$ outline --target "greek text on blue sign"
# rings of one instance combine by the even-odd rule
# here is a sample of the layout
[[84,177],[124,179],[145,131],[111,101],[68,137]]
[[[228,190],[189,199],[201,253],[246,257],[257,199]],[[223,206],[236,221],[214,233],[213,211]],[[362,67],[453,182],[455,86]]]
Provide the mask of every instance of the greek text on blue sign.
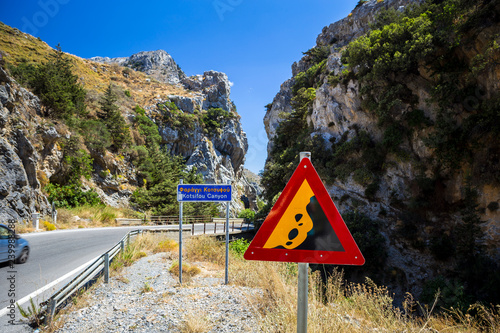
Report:
[[211,185],[189,184],[183,184],[177,186],[177,201],[180,202],[231,202],[231,185]]

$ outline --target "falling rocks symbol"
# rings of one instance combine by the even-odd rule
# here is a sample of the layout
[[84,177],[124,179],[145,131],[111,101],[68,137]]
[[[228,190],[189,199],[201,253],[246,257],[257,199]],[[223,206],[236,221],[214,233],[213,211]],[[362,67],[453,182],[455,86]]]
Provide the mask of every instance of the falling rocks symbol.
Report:
[[307,237],[303,243],[296,247],[296,249],[329,251],[345,251],[341,243],[333,229],[329,221],[315,196],[310,199],[310,203],[307,205],[306,210],[313,222],[313,228],[307,233]]

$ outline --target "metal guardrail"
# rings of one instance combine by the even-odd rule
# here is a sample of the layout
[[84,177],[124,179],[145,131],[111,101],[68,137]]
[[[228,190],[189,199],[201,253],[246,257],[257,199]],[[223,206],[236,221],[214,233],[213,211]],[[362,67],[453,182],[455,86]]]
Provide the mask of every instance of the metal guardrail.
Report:
[[[169,224],[178,224],[179,222],[179,215],[175,215],[177,216],[151,216],[146,220],[149,220],[149,223],[156,225]],[[183,223],[191,224],[196,223],[210,222],[212,221],[212,217],[208,215],[202,215],[198,216],[184,216],[183,219]]]
[[45,320],[48,324],[52,319],[58,306],[62,304],[72,295],[83,287],[90,281],[103,272],[105,276],[105,282],[107,282],[109,278],[109,263],[120,251],[123,252],[125,248],[125,243],[128,245],[130,241],[130,237],[140,234],[144,231],[142,230],[135,230],[128,233],[114,246],[110,250],[103,254],[67,284],[45,301],[40,304],[40,314],[45,314]]

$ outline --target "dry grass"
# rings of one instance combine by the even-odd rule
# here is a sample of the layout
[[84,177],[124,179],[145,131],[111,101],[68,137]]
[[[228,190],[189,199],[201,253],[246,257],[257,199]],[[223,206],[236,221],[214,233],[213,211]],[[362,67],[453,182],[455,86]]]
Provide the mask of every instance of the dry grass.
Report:
[[[309,285],[308,332],[366,332],[370,331],[389,332],[500,332],[500,306],[490,307],[476,304],[471,307],[467,313],[454,309],[438,313],[435,309],[422,307],[408,293],[401,309],[393,306],[393,299],[387,288],[377,285],[367,277],[365,284],[346,283],[341,271],[335,271],[325,284],[317,273],[310,274]],[[293,263],[285,263],[250,261],[231,255],[229,268],[231,284],[256,288],[263,290],[262,296],[249,296],[249,300],[259,317],[260,332],[296,332],[297,272],[297,265]],[[224,255],[224,245],[211,238],[191,238],[187,246],[190,250],[190,256],[201,261],[206,260],[221,264],[220,257]],[[425,316],[416,316],[417,310]]]
[[16,223],[15,230],[16,233],[20,234],[34,232],[35,230],[36,229],[32,227],[30,223]]
[[112,262],[110,266],[111,270],[120,275],[124,267],[130,266],[137,260],[148,255],[146,254],[155,252],[158,247],[158,244],[171,241],[168,235],[160,234],[144,233],[138,236],[126,247],[124,252],[116,256]]
[[225,261],[225,251],[220,249],[220,245],[216,242],[214,238],[206,235],[204,235],[199,237],[191,238],[187,241],[185,245],[184,252],[187,258],[192,261],[204,261],[204,260],[220,265],[224,265]]
[[118,218],[138,218],[137,213],[136,213],[130,209],[124,208],[116,208],[109,206],[80,206],[80,207],[65,209],[67,208],[62,208],[58,209],[57,224],[57,229],[68,228],[76,228],[80,226],[85,227],[99,227],[116,226],[115,219]]
[[[201,270],[199,267],[187,263],[183,263],[182,268],[183,283],[184,282],[190,282],[192,278],[201,272]],[[178,261],[174,261],[169,269],[169,272],[174,275],[178,277],[179,275],[179,263]]]
[[82,290],[76,295],[71,298],[71,302],[69,306],[66,306],[60,311],[56,314],[50,325],[46,325],[39,328],[40,332],[47,333],[53,333],[61,330],[66,322],[66,316],[75,311],[88,307],[92,304],[93,300],[93,291],[96,287],[102,283],[103,279],[104,278],[100,277],[97,282],[86,290]]
[[185,315],[185,319],[180,329],[180,332],[185,333],[200,333],[209,332],[212,327],[208,318],[208,314],[198,313],[189,313]]
[[145,281],[147,282],[144,282],[144,284],[141,288],[140,293],[141,291],[141,294],[152,292],[155,290],[150,286],[149,282]]
[[158,243],[157,244],[153,250],[154,253],[163,252],[172,252],[177,251],[178,253],[178,243],[172,239],[168,239],[161,241]]
[[197,312],[195,313],[189,312],[185,315],[184,320],[180,329],[180,333],[201,333],[208,332],[212,329],[212,325],[208,317],[208,313],[202,312]]

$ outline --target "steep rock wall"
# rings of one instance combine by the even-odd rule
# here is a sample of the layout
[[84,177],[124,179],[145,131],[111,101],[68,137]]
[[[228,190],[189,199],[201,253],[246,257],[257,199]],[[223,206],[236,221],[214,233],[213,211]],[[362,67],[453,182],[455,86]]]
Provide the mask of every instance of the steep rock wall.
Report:
[[26,221],[31,220],[31,214],[37,212],[44,214],[49,212],[49,204],[45,196],[41,193],[40,184],[37,178],[37,171],[40,161],[40,157],[32,143],[33,127],[32,121],[36,118],[36,114],[40,109],[40,103],[38,98],[20,86],[8,76],[4,69],[0,66],[0,221],[4,222],[9,219],[20,221]]
[[[424,282],[443,273],[454,264],[453,257],[444,264],[428,251],[432,241],[429,235],[433,234],[438,239],[449,234],[449,230],[455,230],[462,219],[458,209],[439,212],[439,207],[459,207],[463,204],[467,173],[465,169],[447,173],[443,180],[436,183],[433,197],[428,198],[435,209],[425,217],[427,221],[413,243],[401,235],[401,230],[408,226],[417,234],[416,221],[420,218],[415,214],[405,221],[402,217],[404,210],[402,206],[411,203],[418,192],[415,187],[421,176],[422,165],[429,166],[426,174],[429,178],[432,173],[430,167],[436,152],[424,143],[431,129],[425,128],[412,134],[411,139],[403,143],[405,149],[412,152],[421,163],[399,157],[389,153],[385,162],[385,170],[381,177],[375,197],[367,197],[366,186],[353,179],[353,174],[342,180],[337,178],[332,182],[326,182],[328,191],[341,212],[360,211],[372,218],[382,221],[382,232],[388,251],[386,267],[390,267],[394,274],[385,281],[398,293],[410,290],[419,296]],[[375,115],[364,108],[358,81],[351,79],[341,84],[329,84],[327,75],[322,75],[318,84],[311,111],[307,118],[311,137],[320,137],[327,148],[343,139],[353,140],[359,130],[366,131],[375,142],[381,142],[384,134]],[[329,46],[330,52],[326,62],[326,72],[337,75],[345,69],[341,61],[342,47],[367,32],[377,13],[382,8],[392,7],[401,10],[407,5],[421,1],[398,0],[378,2],[371,0],[356,8],[351,15],[325,28],[317,38],[317,47]],[[474,185],[478,193],[478,204],[484,237],[479,241],[487,246],[487,252],[497,263],[500,258],[500,214],[493,204],[500,202],[500,187],[492,180],[482,178],[478,172]],[[310,57],[306,56],[292,66],[292,78],[283,83],[264,119],[264,123],[269,140],[268,153],[272,151],[277,128],[284,118],[282,114],[290,114],[293,110],[292,102],[293,94],[292,88],[299,73],[307,71],[311,66]],[[420,68],[420,74],[408,80],[407,85],[419,100],[418,107],[432,123],[437,120],[438,106],[429,102],[431,95],[428,82],[429,76],[425,68]],[[465,59],[471,59],[494,39],[498,39],[499,26],[494,24],[483,27],[469,38],[459,50]],[[500,72],[498,66],[479,77],[480,86],[475,96],[465,96],[462,105],[456,105],[457,110],[466,109],[468,99],[475,103],[497,92]],[[322,157],[312,155],[312,162]],[[485,153],[478,149],[478,156]]]

